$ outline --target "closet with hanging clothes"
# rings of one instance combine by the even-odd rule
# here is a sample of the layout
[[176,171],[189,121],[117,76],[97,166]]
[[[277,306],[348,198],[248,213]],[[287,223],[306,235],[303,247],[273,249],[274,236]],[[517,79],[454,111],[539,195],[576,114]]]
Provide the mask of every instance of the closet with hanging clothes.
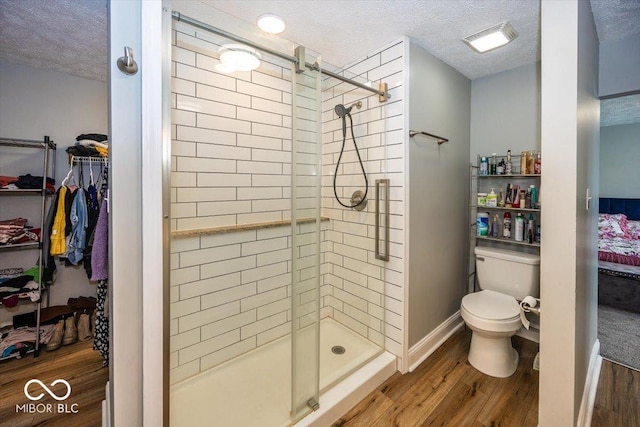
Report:
[[[99,351],[102,357],[104,366],[108,366],[108,341],[109,333],[107,307],[109,262],[108,255],[108,185],[109,163],[107,158],[103,156],[108,152],[100,151],[94,156],[78,156],[70,154],[69,161],[70,168],[58,191],[57,203],[50,230],[51,242],[51,255],[58,257],[61,263],[68,267],[83,267],[86,274],[86,280],[97,287],[97,298],[70,298],[67,305],[76,312],[78,328],[78,336],[80,340],[94,338],[94,349]],[[83,154],[94,154],[87,150],[88,145],[77,145],[67,148],[67,154],[78,152],[75,147],[80,147]],[[102,140],[101,144],[106,146],[106,140]]]

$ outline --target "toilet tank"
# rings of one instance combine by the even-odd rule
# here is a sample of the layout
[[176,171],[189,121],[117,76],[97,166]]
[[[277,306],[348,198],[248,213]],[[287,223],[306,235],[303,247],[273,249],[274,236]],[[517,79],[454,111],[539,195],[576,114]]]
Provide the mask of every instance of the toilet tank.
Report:
[[482,247],[475,247],[476,267],[476,278],[481,289],[488,289],[512,296],[519,300],[528,295],[539,297],[540,268],[540,256],[502,249]]

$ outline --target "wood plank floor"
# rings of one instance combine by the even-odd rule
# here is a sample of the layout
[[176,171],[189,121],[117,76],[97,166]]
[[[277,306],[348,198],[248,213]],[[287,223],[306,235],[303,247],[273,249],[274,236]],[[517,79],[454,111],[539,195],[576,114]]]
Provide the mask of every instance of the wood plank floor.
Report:
[[[29,354],[25,358],[5,361],[0,364],[0,426],[7,427],[48,426],[80,427],[101,426],[101,403],[105,396],[105,385],[108,380],[109,370],[102,366],[102,360],[98,352],[92,349],[93,340],[68,345],[52,352],[42,350],[38,359]],[[25,397],[24,388],[27,381],[36,378],[48,386],[55,380],[59,378],[67,380],[70,384],[72,389],[71,395],[63,402],[58,402],[45,392],[45,396],[35,403],[52,404],[52,413],[33,414],[22,411],[16,412],[16,406],[32,402]],[[77,403],[77,413],[58,413],[57,403],[66,403],[69,410],[72,403]],[[59,395],[65,394],[65,385],[59,384],[51,389]],[[33,396],[44,391],[35,384],[28,389]]]
[[[505,379],[498,379],[483,375],[469,365],[466,358],[471,335],[468,330],[463,330],[453,336],[413,372],[405,375],[395,374],[335,423],[333,427],[352,426],[400,427],[421,426],[537,426],[538,372],[531,369],[538,345],[516,336],[512,341],[522,357],[515,375]],[[40,357],[7,361],[0,364],[0,427],[47,426],[81,427],[101,425],[101,402],[104,398],[104,386],[108,378],[108,369],[102,367],[101,359],[89,341],[66,346],[54,352],[43,351]],[[605,360],[602,366],[592,421],[592,427],[640,427],[640,372]],[[15,405],[27,403],[23,390],[24,384],[31,378],[37,378],[47,385],[57,378],[67,379],[73,388],[68,401],[79,404],[78,414],[16,414]],[[55,400],[47,395],[39,402],[55,404]],[[34,385],[33,394],[38,393]]]
[[592,420],[592,427],[613,427],[617,426],[632,427],[640,426],[640,372],[604,359],[601,369]]
[[520,354],[520,360],[517,370],[511,377],[502,379],[490,377],[480,373],[466,361],[472,332],[466,329],[457,333],[412,372],[405,375],[395,374],[335,423],[333,427],[360,426],[390,427],[435,426],[537,426],[538,388],[538,372],[532,369],[533,361],[538,350],[538,345],[518,337],[513,337],[513,344]]

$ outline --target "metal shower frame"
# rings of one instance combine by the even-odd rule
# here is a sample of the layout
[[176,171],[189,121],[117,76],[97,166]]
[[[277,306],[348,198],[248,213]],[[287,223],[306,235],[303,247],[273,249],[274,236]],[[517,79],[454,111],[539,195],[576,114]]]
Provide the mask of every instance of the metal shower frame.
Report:
[[289,55],[261,45],[239,36],[184,15],[178,12],[172,11],[172,18],[179,22],[183,22],[206,31],[225,37],[240,43],[248,45],[254,48],[291,62],[295,64],[297,73],[304,72],[307,68],[312,70],[319,71],[323,74],[336,79],[353,85],[378,95],[379,102],[385,102],[392,97],[388,92],[387,83],[381,82],[378,89],[366,85],[333,72],[321,68],[317,62],[313,63],[306,62],[305,48],[302,46],[295,47],[295,56]]

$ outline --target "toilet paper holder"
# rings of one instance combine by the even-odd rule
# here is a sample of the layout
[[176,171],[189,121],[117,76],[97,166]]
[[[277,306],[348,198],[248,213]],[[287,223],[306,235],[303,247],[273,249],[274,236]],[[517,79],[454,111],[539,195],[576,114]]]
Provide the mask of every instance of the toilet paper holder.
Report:
[[537,306],[540,300],[531,296],[526,296],[520,303],[520,318],[524,328],[528,330],[530,326],[530,322],[526,317],[525,313],[532,313],[540,317],[540,310]]
[[539,306],[538,308],[539,299],[531,297],[525,297],[520,304],[522,308],[525,312],[529,312],[534,314],[538,316],[540,316],[540,312],[541,310]]

